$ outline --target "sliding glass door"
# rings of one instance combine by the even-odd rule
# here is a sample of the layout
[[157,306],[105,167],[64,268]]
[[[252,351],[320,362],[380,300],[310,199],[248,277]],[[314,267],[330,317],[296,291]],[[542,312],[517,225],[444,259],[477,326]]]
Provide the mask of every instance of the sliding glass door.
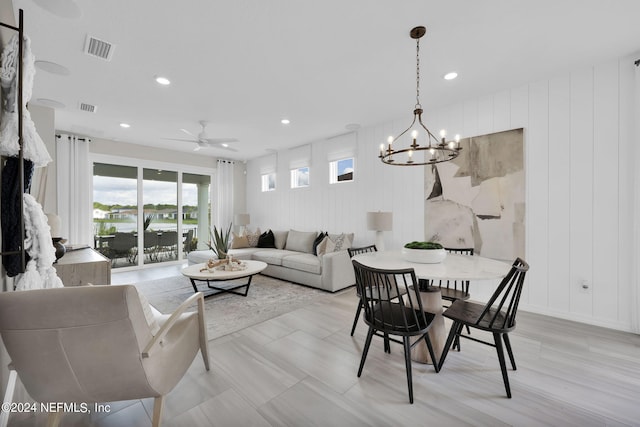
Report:
[[95,248],[104,255],[111,259],[113,268],[135,265],[137,257],[138,203],[137,168],[113,164],[93,163],[93,208],[94,242]]
[[205,249],[208,237],[211,213],[211,174],[201,174],[167,168],[143,167],[96,161],[94,165],[93,187],[94,213],[93,217],[95,248],[111,259],[113,268],[131,267],[182,260],[191,250]]

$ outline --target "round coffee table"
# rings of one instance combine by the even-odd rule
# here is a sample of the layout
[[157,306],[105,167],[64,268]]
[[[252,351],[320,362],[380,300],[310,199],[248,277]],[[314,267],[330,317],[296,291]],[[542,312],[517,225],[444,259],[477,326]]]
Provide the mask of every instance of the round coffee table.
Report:
[[[194,292],[198,292],[196,281],[206,282],[209,289],[217,291],[206,293],[204,298],[222,293],[230,293],[246,297],[248,293],[251,282],[253,276],[264,270],[268,265],[262,261],[246,260],[241,261],[247,268],[240,270],[227,271],[220,269],[215,269],[212,271],[205,269],[206,263],[195,264],[182,269],[182,274],[190,279]],[[212,284],[242,278],[248,278],[247,283],[223,287],[220,285],[217,286]],[[240,288],[245,288],[243,293],[235,290]]]

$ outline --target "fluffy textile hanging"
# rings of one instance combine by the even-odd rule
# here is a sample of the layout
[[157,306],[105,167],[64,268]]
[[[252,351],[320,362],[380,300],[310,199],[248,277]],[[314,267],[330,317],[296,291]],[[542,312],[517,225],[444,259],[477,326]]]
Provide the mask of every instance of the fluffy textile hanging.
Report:
[[[19,60],[18,55],[18,36],[14,35],[2,52],[0,67],[0,83],[2,87],[2,118],[0,126],[0,154],[7,157],[18,156],[19,149],[18,132],[17,65]],[[23,119],[23,146],[24,158],[33,162],[36,167],[46,166],[52,160],[44,143],[38,134],[29,112],[26,106],[32,95],[33,80],[35,73],[35,58],[31,51],[29,38],[24,35],[23,52],[23,83],[22,87]]]
[[25,241],[25,249],[31,258],[27,264],[25,272],[17,276],[16,283],[16,290],[23,290],[47,288],[63,287],[63,283],[57,275],[56,271],[53,265],[56,259],[49,226],[47,222],[46,216],[40,204],[36,201],[34,197],[25,193],[24,197]]

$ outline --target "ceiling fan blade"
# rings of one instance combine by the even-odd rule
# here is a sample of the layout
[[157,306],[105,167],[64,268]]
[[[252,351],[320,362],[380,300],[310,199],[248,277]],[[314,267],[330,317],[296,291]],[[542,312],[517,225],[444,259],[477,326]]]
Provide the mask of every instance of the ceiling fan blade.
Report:
[[204,141],[209,144],[216,144],[227,143],[236,142],[239,140],[235,138],[203,138]]
[[188,139],[170,138],[162,138],[160,139],[167,140],[177,141],[192,142],[199,142],[196,140],[192,139]]
[[181,129],[180,130],[190,136],[192,136],[192,137],[197,139],[198,137],[198,136],[183,128]]

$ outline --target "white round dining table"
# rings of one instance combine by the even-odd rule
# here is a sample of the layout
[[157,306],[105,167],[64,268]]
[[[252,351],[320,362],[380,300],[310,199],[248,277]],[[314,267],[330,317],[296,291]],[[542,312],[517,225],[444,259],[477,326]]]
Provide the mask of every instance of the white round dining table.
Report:
[[419,263],[406,261],[402,257],[401,251],[387,251],[371,252],[357,255],[352,258],[367,267],[389,270],[398,269],[413,268],[417,278],[433,280],[483,280],[500,279],[507,275],[511,267],[509,263],[475,255],[474,256],[449,253],[442,262],[434,264]]

